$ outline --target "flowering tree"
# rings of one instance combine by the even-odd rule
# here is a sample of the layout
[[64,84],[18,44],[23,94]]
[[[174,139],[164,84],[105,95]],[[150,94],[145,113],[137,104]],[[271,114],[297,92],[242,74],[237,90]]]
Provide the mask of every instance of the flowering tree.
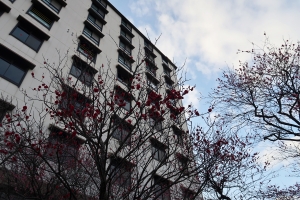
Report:
[[261,131],[262,137],[271,141],[280,140],[285,140],[300,141],[296,136],[299,136],[299,86],[300,82],[299,69],[299,55],[300,47],[287,41],[279,48],[273,47],[267,43],[263,49],[253,49],[250,51],[241,51],[253,55],[253,63],[240,63],[240,68],[233,70],[228,70],[223,73],[223,79],[218,79],[219,85],[212,95],[215,100],[230,109],[228,115],[232,116],[237,119],[247,123]]
[[[0,179],[2,183],[0,193],[3,197],[12,198],[19,196],[42,199],[161,199],[180,198],[191,199],[200,198],[203,187],[199,187],[197,175],[202,165],[195,162],[188,132],[187,123],[191,118],[199,115],[198,111],[188,107],[183,107],[181,101],[187,93],[191,91],[193,87],[183,88],[183,82],[176,82],[176,70],[167,74],[168,78],[173,80],[166,90],[164,75],[156,73],[156,69],[146,57],[140,53],[134,68],[128,68],[129,64],[134,62],[132,57],[125,59],[115,68],[109,65],[94,68],[93,57],[82,58],[81,54],[73,54],[73,66],[69,68],[69,54],[59,58],[59,63],[51,63],[45,58],[44,66],[31,74],[33,81],[37,83],[37,87],[24,90],[26,104],[16,107],[12,112],[5,115],[1,125],[0,162],[1,168]],[[177,190],[179,184],[181,189]]]
[[240,135],[240,129],[229,124],[220,118],[220,116],[212,116],[212,114],[207,117],[203,117],[203,121],[206,122],[206,128],[198,127],[191,133],[191,139],[194,145],[194,151],[197,162],[202,163],[202,170],[198,175],[201,184],[205,184],[203,195],[205,199],[254,199],[262,199],[263,197],[261,192],[268,184],[272,177],[273,172],[268,172],[267,169],[269,162],[261,163],[259,160],[259,153],[253,151],[252,137],[250,134]]
[[[263,48],[253,49],[249,51],[239,51],[239,53],[246,53],[251,55],[253,59],[251,62],[240,62],[239,68],[235,69],[230,69],[223,72],[223,77],[217,80],[219,83],[218,88],[213,91],[210,96],[213,100],[217,108],[227,120],[239,125],[251,127],[251,131],[255,133],[256,138],[273,141],[279,141],[279,151],[282,153],[280,159],[284,160],[291,158],[298,163],[299,153],[298,147],[299,137],[300,101],[299,99],[300,89],[299,63],[300,49],[299,45],[286,41],[279,47],[273,47],[267,39]],[[266,192],[268,199],[273,194],[274,199],[277,195],[279,199],[280,190],[275,186],[271,192]],[[285,190],[281,190],[282,194],[286,194],[299,186],[296,185]],[[290,196],[296,195],[291,192]]]

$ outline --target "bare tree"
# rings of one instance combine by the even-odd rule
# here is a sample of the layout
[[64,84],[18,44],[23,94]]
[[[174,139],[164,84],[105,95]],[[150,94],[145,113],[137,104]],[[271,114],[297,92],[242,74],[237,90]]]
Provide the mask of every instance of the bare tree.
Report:
[[[115,68],[109,65],[94,69],[92,52],[86,51],[84,59],[81,54],[73,54],[73,66],[69,68],[68,54],[59,57],[59,63],[52,63],[45,58],[43,73],[32,73],[32,78],[37,84],[36,88],[24,90],[27,103],[17,108],[10,114],[6,114],[0,128],[2,133],[1,138],[0,156],[2,188],[1,194],[5,197],[21,196],[25,198],[50,199],[158,199],[180,198],[191,199],[200,198],[203,187],[199,187],[198,173],[202,165],[195,162],[188,132],[187,121],[199,114],[190,107],[184,108],[181,101],[193,87],[183,88],[184,80],[177,82],[176,77],[177,71],[173,70],[165,75],[156,73],[156,68],[148,54],[140,52],[133,68],[134,59],[124,54],[124,60]],[[165,76],[172,81],[165,83]],[[180,183],[181,190],[176,190]]]
[[245,123],[251,126],[260,132],[259,134],[264,138],[272,141],[279,140],[284,140],[299,141],[299,118],[299,79],[299,56],[300,46],[287,41],[279,48],[271,46],[267,39],[264,48],[254,49],[240,52],[250,53],[254,60],[250,62],[241,62],[238,69],[224,71],[222,79],[218,79],[219,83],[218,88],[210,95],[219,107],[226,106],[227,116],[231,116],[241,123]]
[[231,124],[221,120],[219,116],[214,116],[212,114],[202,118],[205,123],[206,121],[206,128],[198,127],[192,132],[191,136],[194,146],[195,157],[197,162],[201,163],[201,171],[198,175],[200,180],[200,183],[205,185],[203,192],[204,199],[224,199],[228,200],[235,199],[263,199],[261,192],[268,184],[275,172],[266,171],[270,162],[261,163],[259,160],[259,153],[253,150],[253,145],[250,134],[245,134],[241,135],[241,130]]

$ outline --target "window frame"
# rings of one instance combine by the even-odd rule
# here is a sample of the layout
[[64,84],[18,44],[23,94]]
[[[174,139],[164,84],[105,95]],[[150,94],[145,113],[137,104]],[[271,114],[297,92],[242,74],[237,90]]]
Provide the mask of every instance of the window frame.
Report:
[[[28,71],[28,69],[25,69],[20,67],[13,64],[13,62],[11,62],[0,56],[0,60],[2,60],[8,64],[8,66],[6,70],[3,75],[0,72],[0,77],[10,82],[19,87],[22,83]],[[12,66],[17,69],[23,72],[22,76],[21,77],[18,82],[6,76],[5,75],[5,74]]]
[[[100,21],[90,13],[89,12],[87,19],[89,22],[90,22],[102,32],[103,27],[103,23]],[[101,26],[98,24],[95,22],[99,22],[101,25]],[[93,17],[94,20],[92,20]]]
[[120,35],[121,35],[130,43],[132,43],[132,36],[121,28],[120,31]]
[[132,52],[132,50],[130,46],[129,45],[125,43],[120,39],[119,44],[120,49],[122,49],[127,55],[131,56]]
[[2,99],[0,99],[0,106],[1,104],[0,111],[0,124],[1,124],[7,113],[7,112],[11,112],[15,107],[15,106],[9,103]]
[[150,127],[152,127],[159,132],[162,132],[163,130],[163,126],[162,119],[157,119],[150,117],[149,116],[149,121]]
[[[86,26],[85,26],[82,33],[87,37],[93,42],[97,45],[101,44],[100,43],[101,36],[96,33],[92,30]],[[98,37],[98,41],[97,38],[94,38],[93,35]]]
[[183,131],[179,129],[178,128],[173,126],[173,133],[176,137],[177,143],[178,145],[183,146],[184,144],[183,135]]
[[92,3],[91,7],[104,21],[105,17],[105,11],[104,11],[99,7],[93,3]]
[[[132,131],[130,125],[129,125],[125,123],[121,124],[114,122],[114,123],[117,127],[116,126],[112,134],[112,137],[117,140],[124,145],[130,145],[131,143],[131,133]],[[118,121],[121,121],[117,119],[115,119]]]
[[[43,2],[55,12],[56,12],[58,15],[61,10],[63,6],[61,3],[55,0],[42,0]],[[56,3],[60,5],[60,8],[55,7],[52,3],[53,1],[58,2]]]
[[82,41],[81,40],[78,44],[78,46],[77,51],[83,55],[89,60],[94,63],[96,62],[97,55],[94,51],[93,53],[93,50],[88,50],[84,48],[88,48],[87,47],[83,47],[88,43]]
[[[44,12],[39,10],[41,9],[41,8],[35,4],[33,4],[28,10],[26,13],[38,22],[49,30],[50,30],[54,23],[55,19],[51,19],[51,17],[47,16],[40,12]],[[39,12],[39,15],[38,15],[33,12],[32,13],[32,9],[36,9],[37,12]],[[46,20],[49,20],[49,24],[45,19],[42,18],[49,18]],[[43,15],[43,17],[38,16],[40,15]]]
[[164,179],[163,178],[158,176],[154,176],[154,188],[155,198],[158,200],[171,200],[170,184],[168,180]]
[[[44,41],[40,38],[36,37],[36,35],[34,32],[32,35],[32,31],[27,31],[29,30],[25,28],[21,25],[23,24],[18,23],[10,33],[10,35],[11,35],[18,40],[36,52],[38,52],[42,45]],[[27,36],[26,41],[23,41],[15,35],[14,36],[16,29],[17,31],[17,28],[21,30],[27,34],[28,34],[28,38]],[[36,49],[28,44],[27,41],[30,36],[34,38],[35,39],[40,42],[40,43]]]
[[131,179],[132,177],[132,172],[133,164],[132,164],[127,161],[123,160],[120,158],[116,158],[111,160],[111,170],[112,180],[113,184],[122,188],[130,188],[132,183]]
[[[70,69],[70,74],[76,78],[81,82],[87,86],[90,87],[92,86],[94,81],[94,77],[97,72],[96,70],[93,70],[91,66],[88,66],[88,64],[83,62],[79,62],[74,59],[72,63],[72,65]],[[76,69],[77,70],[81,71],[78,73],[80,73],[79,75],[75,74]],[[88,76],[90,79],[91,80],[86,80],[86,74],[88,74]]]
[[[121,108],[125,109],[126,111],[130,111],[130,110],[132,106],[131,98],[129,94],[121,89],[120,88],[116,88],[115,92],[114,101],[115,99],[115,104],[117,104],[118,106],[118,104],[123,102],[124,103],[125,101],[126,105]],[[119,80],[119,77],[118,78]]]
[[[58,164],[69,164],[76,163],[76,158],[78,158],[79,154],[79,149],[83,142],[78,138],[74,137],[70,134],[65,132],[59,128],[51,126],[50,129],[49,127],[50,133],[48,139],[48,144],[49,146],[44,153],[46,158]],[[73,166],[76,167],[76,164]],[[61,149],[57,149],[57,147],[59,148]],[[60,153],[60,155],[57,154]]]
[[164,162],[166,160],[167,156],[166,147],[167,149],[167,147],[163,145],[163,144],[158,141],[154,139],[152,139],[151,142],[151,147],[153,159],[154,159],[160,162]]
[[125,56],[121,55],[121,54],[119,51],[118,58],[118,62],[123,66],[129,70],[131,71],[132,70],[132,66],[131,62],[127,59],[126,60]]

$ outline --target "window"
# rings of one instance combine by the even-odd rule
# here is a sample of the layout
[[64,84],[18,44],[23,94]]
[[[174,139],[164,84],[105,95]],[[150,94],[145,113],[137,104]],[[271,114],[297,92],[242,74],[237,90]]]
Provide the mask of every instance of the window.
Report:
[[122,123],[121,122],[120,123],[121,119],[117,118],[115,119],[114,120],[114,124],[118,127],[115,127],[115,129],[112,135],[112,137],[116,139],[120,142],[124,143],[126,145],[130,145],[131,141],[131,135],[132,127],[128,124],[126,122]]
[[87,57],[87,59],[93,62],[95,62],[96,58],[96,52],[95,54],[92,48],[91,48],[89,44],[83,41],[80,41],[79,46],[78,44],[78,48],[77,50],[86,57]]
[[165,149],[166,147],[161,143],[156,140],[153,139],[151,142],[152,142],[152,154],[154,159],[159,161],[162,162],[166,159],[166,153]]
[[54,21],[54,20],[45,15],[45,12],[35,5],[34,5],[29,9],[28,14],[31,16],[44,26],[48,29],[50,29]]
[[131,49],[129,45],[128,45],[123,42],[122,41],[121,39],[119,45],[119,46],[126,54],[131,55]]
[[61,94],[61,99],[58,103],[58,108],[62,110],[62,112],[65,116],[76,118],[80,120],[81,121],[83,121],[85,116],[84,115],[83,116],[81,111],[86,107],[86,104],[90,104],[91,102],[91,100],[90,100],[83,95],[73,89],[68,86],[64,85],[63,88],[64,91],[62,95]]
[[170,117],[175,123],[180,124],[181,122],[180,116],[178,112],[179,111],[173,110],[175,109],[170,108]]
[[57,13],[59,13],[60,9],[61,11],[62,5],[60,3],[55,0],[43,0],[44,3],[48,5],[51,9]]
[[120,82],[128,87],[131,85],[132,77],[126,70],[120,67],[118,67],[117,70],[117,77],[119,82],[120,80]]
[[80,60],[80,59],[76,57],[72,58],[74,59],[70,72],[70,74],[77,78],[83,83],[88,86],[91,86],[93,82],[94,76],[97,72],[97,71],[86,63]]
[[145,47],[147,47],[149,51],[153,52],[153,48],[151,44],[149,42],[145,41],[144,40]]
[[92,30],[85,26],[83,32],[84,35],[86,36],[97,45],[99,45],[100,37],[97,33],[93,32]]
[[92,4],[91,7],[103,20],[105,16],[105,14],[103,10],[102,10],[94,4]]
[[168,61],[167,57],[163,56],[162,55],[162,60],[164,65],[168,66]]
[[188,167],[189,159],[184,156],[180,154],[178,156],[178,160],[180,168],[181,171],[183,175],[189,175]]
[[113,159],[111,162],[112,179],[114,184],[120,187],[125,188],[130,188],[131,186],[131,173],[133,166],[132,164],[126,161],[124,161],[120,159]]
[[126,33],[125,31],[121,29],[121,33],[120,31],[121,36],[122,36],[128,41],[131,43],[132,42],[132,38],[130,34]]
[[148,77],[147,79],[147,83],[150,88],[156,91],[158,90],[157,82],[156,84],[154,81],[154,80]]
[[171,70],[167,69],[169,68],[163,67],[164,74],[168,76],[169,77],[171,77]]
[[20,86],[28,70],[28,69],[32,69],[36,66],[35,65],[26,60],[14,52],[4,46],[0,44],[0,77],[18,86]]
[[[155,60],[154,56],[149,53],[150,52],[145,51],[145,53],[146,59],[154,64],[155,64],[154,58]],[[147,61],[146,64],[147,65],[148,65]]]
[[118,62],[122,64],[124,66],[131,71],[131,62],[124,57],[124,56],[119,53],[118,60]]
[[48,159],[61,164],[65,164],[67,163],[73,165],[71,166],[76,166],[76,162],[78,155],[80,146],[82,142],[77,138],[74,137],[69,134],[64,132],[61,130],[57,128],[51,127],[51,132],[48,139],[48,146],[47,146],[45,154]]
[[131,96],[130,98],[129,94],[124,91],[120,89],[116,89],[115,95],[114,98],[115,102],[118,106],[123,108],[128,111],[130,111],[131,107]]
[[121,24],[125,27],[127,27],[125,28],[131,32],[132,30],[132,28],[130,24],[128,23],[130,22],[128,22],[123,19],[122,18]]
[[100,3],[105,9],[107,7],[107,3],[103,0],[98,0],[96,1],[100,2]]
[[182,189],[182,194],[183,200],[190,200],[195,198],[195,193],[192,191],[185,188]]
[[173,128],[173,132],[176,137],[177,143],[178,144],[182,146],[183,144],[183,131],[174,126]]
[[157,70],[156,66],[152,65],[148,63],[146,63],[146,68],[147,72],[149,72],[152,76],[156,77],[156,70]]
[[16,66],[14,64],[10,63],[2,58],[0,56],[0,77],[1,77],[9,81],[18,86],[20,85],[23,79],[26,74],[27,70]]
[[171,90],[173,87],[173,81],[169,79],[171,78],[169,77],[165,77],[165,84],[167,88]]
[[[12,104],[8,103],[5,101],[1,99],[0,100],[0,123],[1,123],[5,116],[8,111],[12,111],[14,108],[14,106]],[[1,70],[1,66],[0,68]]]
[[153,118],[150,117],[149,119],[149,123],[151,127],[152,127],[156,130],[160,132],[162,131],[162,120],[161,119],[157,119]]
[[93,16],[90,14],[89,13],[87,20],[90,22],[101,31],[102,31],[103,25],[102,23]]
[[26,28],[21,25],[17,25],[13,30],[11,33],[12,37],[13,36],[37,52],[41,46],[43,41],[38,35],[28,30],[31,30]]
[[156,199],[161,200],[171,200],[170,193],[169,185],[170,185],[169,181],[160,177],[156,176],[154,178],[154,187]]

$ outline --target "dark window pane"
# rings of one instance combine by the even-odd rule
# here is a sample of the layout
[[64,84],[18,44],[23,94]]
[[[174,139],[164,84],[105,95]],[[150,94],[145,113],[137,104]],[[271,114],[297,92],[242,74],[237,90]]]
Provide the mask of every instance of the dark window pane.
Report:
[[72,65],[71,69],[70,74],[77,78],[80,76],[81,72],[81,70],[76,67],[73,65]]
[[8,63],[2,59],[0,57],[0,75],[3,75],[5,73],[9,66],[9,63]]
[[24,71],[20,69],[13,65],[10,65],[10,66],[6,72],[5,72],[4,76],[13,82],[17,84],[21,84],[20,83],[25,73]]
[[27,33],[23,30],[18,27],[17,27],[13,30],[12,35],[14,36],[20,40],[25,43],[25,42],[27,39],[29,35],[28,33]]
[[39,48],[41,44],[41,41],[34,37],[35,36],[30,35],[27,40],[26,43],[28,46],[37,51]]

